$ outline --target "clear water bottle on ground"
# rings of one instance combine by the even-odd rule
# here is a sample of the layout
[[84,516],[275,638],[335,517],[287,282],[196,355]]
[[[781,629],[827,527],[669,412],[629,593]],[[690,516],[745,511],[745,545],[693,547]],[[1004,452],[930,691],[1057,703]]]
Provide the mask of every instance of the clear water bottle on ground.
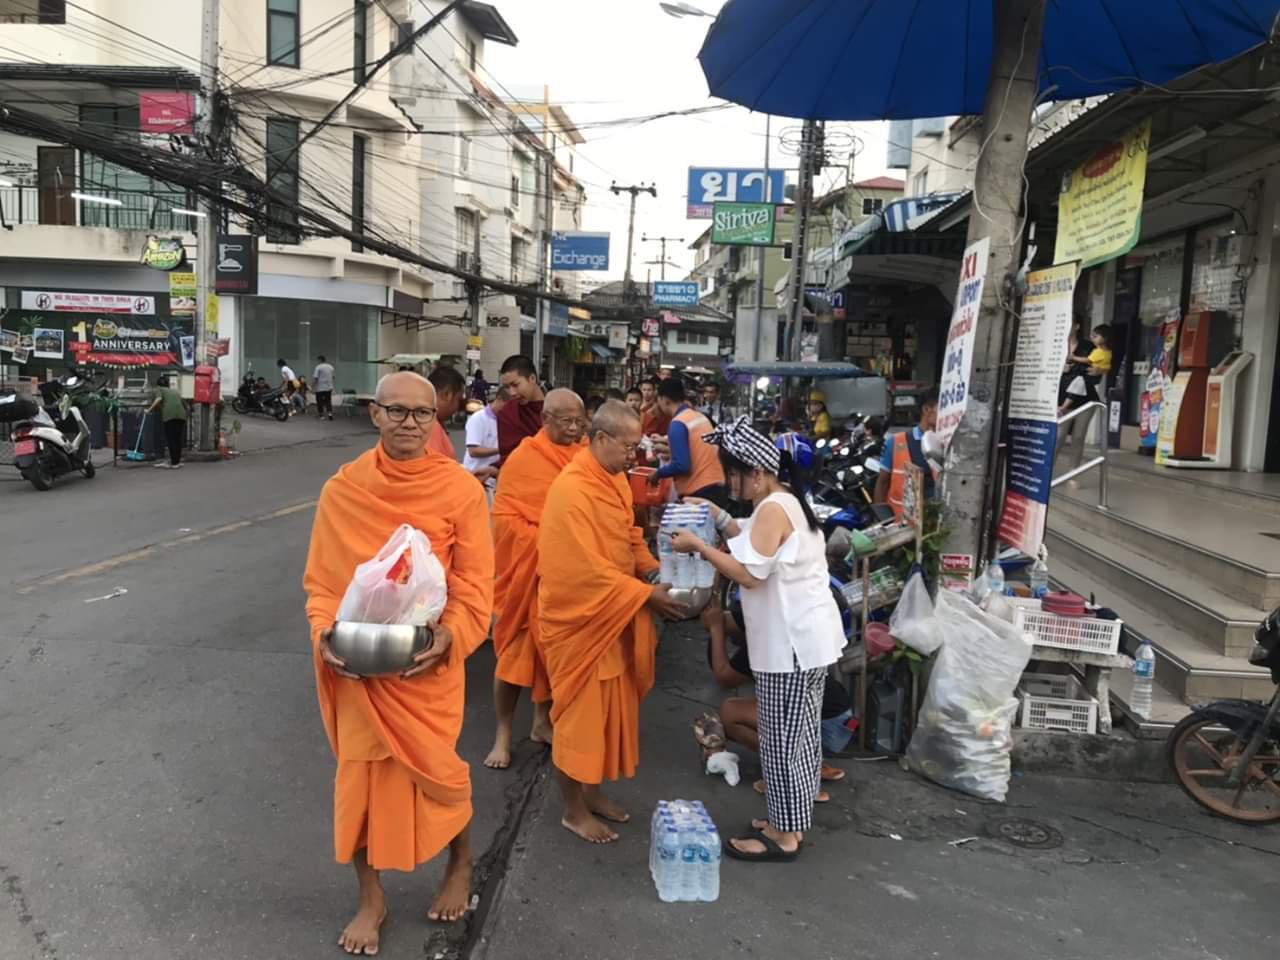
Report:
[[1047,552],[1042,545],[1039,551],[1037,558],[1031,569],[1029,576],[1029,585],[1032,598],[1042,598],[1048,591],[1049,575],[1047,560]]
[[699,900],[705,902],[715,902],[719,897],[719,873],[721,850],[719,835],[714,825],[700,827],[699,867],[700,869]]
[[673,823],[667,823],[662,829],[657,839],[656,854],[655,881],[659,897],[663,902],[672,902],[682,899],[678,875],[680,865],[681,845],[679,833]]
[[1152,707],[1152,689],[1155,672],[1155,654],[1150,642],[1144,639],[1135,655],[1133,665],[1133,683],[1129,704],[1135,713],[1144,719],[1150,719]]

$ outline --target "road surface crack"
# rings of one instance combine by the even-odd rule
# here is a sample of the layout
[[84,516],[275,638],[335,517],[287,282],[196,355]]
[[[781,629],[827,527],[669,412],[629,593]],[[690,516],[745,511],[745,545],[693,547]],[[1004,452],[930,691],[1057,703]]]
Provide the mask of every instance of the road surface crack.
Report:
[[0,873],[3,877],[4,889],[15,911],[20,924],[29,930],[42,956],[51,960],[56,960],[57,952],[50,941],[47,931],[36,924],[28,902],[19,875],[10,872],[6,865],[0,863]]

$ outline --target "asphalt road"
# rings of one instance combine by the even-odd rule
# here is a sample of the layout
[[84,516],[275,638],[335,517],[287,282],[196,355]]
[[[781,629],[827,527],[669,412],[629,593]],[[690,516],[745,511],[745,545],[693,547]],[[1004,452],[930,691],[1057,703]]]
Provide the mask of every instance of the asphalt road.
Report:
[[[0,960],[340,957],[334,941],[353,904],[353,878],[331,859],[331,759],[316,707],[300,584],[314,496],[329,473],[373,442],[361,421],[251,426],[253,453],[229,464],[193,464],[177,474],[145,467],[105,469],[92,481],[70,480],[44,495],[16,482],[0,486]],[[735,788],[701,774],[688,721],[722,696],[709,685],[698,631],[685,627],[664,631],[657,687],[644,705],[640,775],[614,791],[639,816],[614,846],[590,848],[559,827],[559,804],[541,756],[525,744],[514,771],[494,774],[479,765],[491,736],[488,647],[469,662],[469,701],[460,750],[472,763],[482,900],[472,921],[441,931],[421,919],[442,863],[388,878],[391,911],[382,956],[519,958],[922,957],[1009,960],[1115,957],[1170,960],[1252,960],[1276,955],[1275,878],[1280,867],[1280,831],[1239,827],[1205,816],[1172,787],[1018,776],[1006,807],[986,805],[935,787],[884,762],[845,764],[851,773],[819,812],[804,855],[795,865],[724,864],[718,904],[660,904],[646,873],[647,813],[659,797],[701,797],[727,835],[763,809],[745,783]],[[1036,821],[1013,832],[1051,837],[1048,847],[1032,850],[1007,841],[1009,817]]]
[[[315,497],[331,471],[369,446],[373,437],[361,421],[255,425],[255,436],[274,428],[266,442],[312,442],[253,453],[231,463],[190,464],[177,473],[144,466],[102,469],[94,480],[69,479],[44,495],[21,483],[0,482],[0,611],[0,956],[1,960],[315,957],[328,955],[355,902],[352,875],[332,859],[332,759],[319,721],[300,584]],[[410,875],[388,875],[390,910],[383,957],[420,957],[431,928],[422,918],[443,860]],[[477,766],[488,746],[490,657],[487,646],[469,664],[470,701],[461,750]],[[518,774],[491,774],[475,770],[475,846],[481,854],[493,843]],[[438,943],[457,946],[468,930],[457,924]]]

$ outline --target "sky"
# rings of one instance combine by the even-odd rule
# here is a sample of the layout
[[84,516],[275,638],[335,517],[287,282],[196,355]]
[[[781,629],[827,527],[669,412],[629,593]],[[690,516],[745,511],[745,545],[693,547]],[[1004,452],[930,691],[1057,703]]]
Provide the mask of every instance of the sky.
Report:
[[[485,69],[517,96],[549,84],[551,100],[562,104],[575,122],[582,124],[720,104],[710,96],[696,56],[711,19],[670,17],[651,0],[492,0],[520,40],[515,48],[493,43],[486,45]],[[766,118],[738,106],[701,115],[667,118],[640,125],[610,126],[583,130],[588,142],[580,147],[575,172],[586,184],[588,201],[582,229],[611,233],[609,279],[621,279],[624,270],[629,197],[610,194],[609,184],[655,184],[658,197],[638,196],[632,273],[637,281],[644,281],[648,270],[657,279],[660,267],[644,263],[659,260],[660,244],[641,242],[641,235],[682,238],[684,242],[667,244],[667,279],[681,279],[693,264],[693,252],[687,248],[710,223],[684,217],[689,166],[760,167],[764,159]],[[853,160],[853,180],[903,173],[885,168],[887,123],[829,124],[828,141],[842,164],[859,144]],[[801,122],[785,118],[772,119],[771,167],[790,169],[789,182],[796,180],[797,157],[786,145],[796,143]],[[820,188],[843,185],[848,169],[830,168],[819,179]],[[719,0],[708,0],[701,8],[713,13],[720,8]]]

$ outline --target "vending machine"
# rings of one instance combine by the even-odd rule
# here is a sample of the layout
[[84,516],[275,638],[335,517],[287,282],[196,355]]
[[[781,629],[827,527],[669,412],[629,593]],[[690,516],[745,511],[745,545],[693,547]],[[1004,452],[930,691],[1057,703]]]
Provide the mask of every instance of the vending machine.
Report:
[[1160,413],[1156,457],[1157,464],[1173,466],[1198,462],[1204,459],[1205,418],[1208,383],[1212,363],[1227,354],[1232,327],[1229,315],[1221,311],[1196,311],[1185,315],[1178,340],[1176,371],[1164,395]]
[[1194,460],[1173,458],[1166,460],[1165,465],[1178,468],[1231,469],[1237,394],[1241,375],[1253,358],[1253,353],[1233,349],[1209,374],[1206,385],[1201,456]]

